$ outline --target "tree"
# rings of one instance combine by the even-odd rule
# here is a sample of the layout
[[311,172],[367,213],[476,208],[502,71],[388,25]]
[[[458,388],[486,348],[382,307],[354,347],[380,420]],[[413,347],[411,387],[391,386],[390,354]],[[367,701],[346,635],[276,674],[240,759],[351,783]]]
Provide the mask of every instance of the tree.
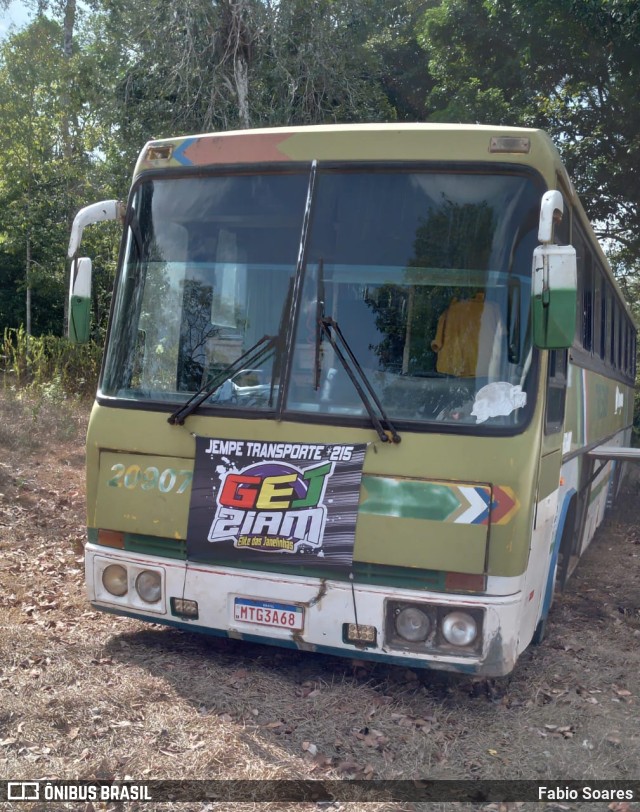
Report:
[[0,147],[5,157],[3,182],[0,188],[1,206],[0,230],[4,236],[2,243],[6,263],[11,256],[23,266],[24,274],[21,286],[26,293],[25,317],[27,334],[32,332],[32,289],[39,285],[46,286],[59,280],[61,267],[59,259],[53,262],[49,252],[51,238],[58,228],[56,207],[61,191],[59,138],[56,128],[59,112],[56,94],[51,92],[52,77],[57,76],[56,52],[52,45],[59,33],[56,24],[41,17],[24,31],[16,35],[3,47],[0,64],[0,113],[3,123],[0,133]]
[[387,98],[389,107],[394,111],[393,117],[400,121],[424,121],[427,113],[427,99],[434,88],[434,80],[429,70],[428,56],[420,41],[421,28],[425,12],[433,4],[433,0],[387,0],[383,2],[372,0],[367,11],[368,27],[366,36],[367,48],[374,53],[379,65],[376,78]]
[[396,117],[381,85],[382,61],[368,41],[372,0],[321,0],[312,4],[298,0],[217,0],[186,0],[178,5],[162,0],[147,0],[134,6],[122,0],[110,0],[93,19],[102,81],[111,89],[103,109],[126,151],[130,166],[136,153],[149,138],[255,126],[391,119]]
[[429,97],[430,119],[543,127],[550,132],[560,150],[600,237],[612,241],[621,261],[640,270],[640,188],[634,181],[640,166],[640,108],[636,100],[640,72],[640,14],[635,0],[508,0],[445,0],[425,13],[421,42],[429,57],[430,70],[436,85]]
[[64,305],[66,301],[66,253],[70,224],[76,210],[87,201],[87,188],[100,174],[96,151],[100,141],[95,112],[85,104],[90,73],[87,62],[70,41],[71,25],[68,11],[74,0],[68,0],[59,11],[65,16],[64,25],[40,12],[30,25],[0,43],[0,113],[3,124],[0,134],[0,145],[4,158],[0,192],[0,265],[27,305],[17,308],[16,294],[3,297],[2,326],[25,323],[29,333],[62,332]]
[[380,16],[380,4],[369,0],[320,0],[312,4],[303,0],[281,0],[269,6],[264,35],[261,44],[262,54],[256,108],[260,123],[267,125],[306,124],[365,121],[396,120],[396,113],[383,88],[384,62],[372,43],[371,35]]

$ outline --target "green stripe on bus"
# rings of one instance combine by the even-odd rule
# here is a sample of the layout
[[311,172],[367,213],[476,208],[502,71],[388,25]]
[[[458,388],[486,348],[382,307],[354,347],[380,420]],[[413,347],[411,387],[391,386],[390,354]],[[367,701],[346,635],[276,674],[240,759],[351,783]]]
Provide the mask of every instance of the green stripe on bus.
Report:
[[363,496],[359,509],[363,513],[386,516],[444,521],[452,517],[461,506],[461,501],[451,487],[445,484],[425,481],[399,479],[384,477],[363,476],[362,481]]

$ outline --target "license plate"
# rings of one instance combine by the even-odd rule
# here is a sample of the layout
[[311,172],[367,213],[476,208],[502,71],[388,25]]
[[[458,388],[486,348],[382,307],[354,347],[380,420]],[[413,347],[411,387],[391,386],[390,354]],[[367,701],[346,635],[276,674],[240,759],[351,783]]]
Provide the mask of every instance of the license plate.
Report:
[[261,625],[294,630],[302,630],[304,625],[304,609],[298,606],[236,597],[234,601],[234,620]]

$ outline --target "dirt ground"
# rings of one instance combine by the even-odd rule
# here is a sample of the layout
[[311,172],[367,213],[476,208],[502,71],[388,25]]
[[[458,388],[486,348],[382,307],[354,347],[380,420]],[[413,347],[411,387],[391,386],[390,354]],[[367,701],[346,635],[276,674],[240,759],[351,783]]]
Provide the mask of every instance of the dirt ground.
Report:
[[[483,681],[259,646],[189,634],[93,611],[85,598],[83,574],[84,508],[84,433],[87,410],[58,400],[24,401],[5,391],[0,401],[0,779],[168,779],[543,779],[562,783],[569,779],[640,779],[640,477],[629,478],[622,495],[563,594],[555,597],[545,642],[523,654],[512,675],[502,680]],[[456,803],[337,803],[331,804],[129,803],[126,809],[273,810],[480,810],[495,812],[532,809],[640,812],[639,802],[466,804]],[[89,802],[77,805],[6,804],[6,809],[46,809],[117,810],[123,804]]]

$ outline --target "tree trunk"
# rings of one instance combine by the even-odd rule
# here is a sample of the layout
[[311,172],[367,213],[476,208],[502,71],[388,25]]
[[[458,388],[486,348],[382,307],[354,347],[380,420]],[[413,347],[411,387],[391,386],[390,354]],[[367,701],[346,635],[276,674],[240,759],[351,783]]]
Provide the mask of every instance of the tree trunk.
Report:
[[234,75],[236,90],[238,101],[238,112],[241,128],[249,128],[251,125],[249,112],[248,91],[249,93],[248,78],[248,63],[242,54],[236,56],[234,63]]
[[227,0],[224,7],[224,14],[227,18],[225,27],[227,40],[224,46],[226,58],[230,57],[233,69],[230,81],[237,100],[239,124],[243,128],[249,128],[251,124],[249,101],[249,66],[251,51],[251,33],[248,21],[248,11],[245,0]]
[[25,273],[26,281],[26,333],[28,337],[31,336],[31,301],[32,295],[30,278],[31,256],[31,240],[29,235],[27,235],[26,248],[26,269]]
[[[63,152],[68,169],[72,167],[73,157],[73,145],[71,135],[71,96],[70,92],[72,79],[71,68],[71,61],[73,54],[73,39],[76,11],[76,0],[66,0],[65,6],[63,28],[63,52],[67,70],[64,79],[62,98],[63,115],[62,122],[62,132]],[[70,232],[73,221],[75,197],[73,193],[72,182],[67,174],[67,199],[68,203],[67,218],[68,232]],[[64,295],[63,324],[63,336],[68,334],[68,296]],[[66,288],[69,288],[71,270],[68,266],[65,276]]]
[[73,53],[73,35],[75,22],[76,8],[76,0],[67,0],[65,7],[65,11],[63,27],[63,53],[66,60],[70,60]]

